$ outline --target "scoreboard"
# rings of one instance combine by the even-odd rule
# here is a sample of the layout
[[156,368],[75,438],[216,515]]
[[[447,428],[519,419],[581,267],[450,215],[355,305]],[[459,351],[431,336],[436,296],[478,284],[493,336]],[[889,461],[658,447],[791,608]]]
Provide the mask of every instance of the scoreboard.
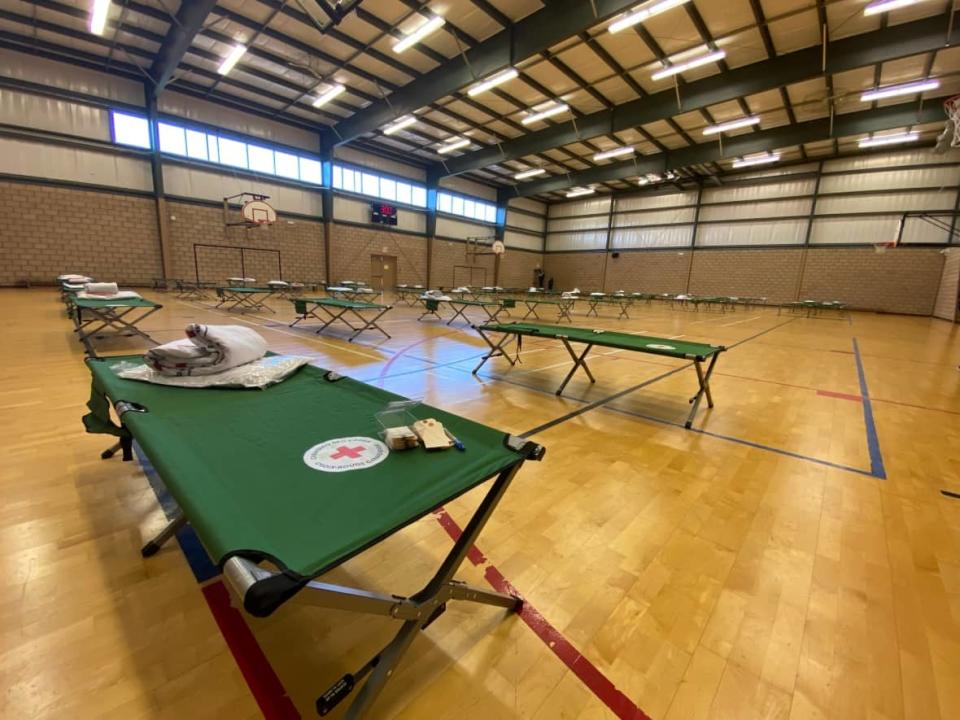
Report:
[[371,202],[371,223],[393,226],[397,226],[397,208],[394,206],[377,202]]

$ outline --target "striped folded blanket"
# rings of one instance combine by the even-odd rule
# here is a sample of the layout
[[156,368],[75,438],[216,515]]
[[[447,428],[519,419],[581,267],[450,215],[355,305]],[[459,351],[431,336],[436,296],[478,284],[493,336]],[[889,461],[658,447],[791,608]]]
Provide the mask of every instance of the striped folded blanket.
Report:
[[164,375],[178,377],[216,374],[258,360],[266,354],[267,348],[266,340],[251,328],[231,325],[205,325],[193,323],[184,329],[188,338],[161,345],[148,351],[144,357],[145,364]]

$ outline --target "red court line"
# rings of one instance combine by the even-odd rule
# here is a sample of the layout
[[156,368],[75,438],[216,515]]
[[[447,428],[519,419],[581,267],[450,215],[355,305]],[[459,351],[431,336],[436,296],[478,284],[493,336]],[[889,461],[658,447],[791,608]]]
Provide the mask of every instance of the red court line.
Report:
[[[541,640],[584,684],[587,688],[621,720],[651,720],[648,716],[609,680],[589,659],[584,656],[528,601],[524,600],[518,615]],[[513,586],[493,564],[488,564],[483,576],[496,591],[522,597],[521,593]],[[435,517],[455,543],[463,533],[461,528],[442,506],[435,513]],[[474,565],[483,565],[487,559],[476,547],[472,547],[468,556]]]
[[855,395],[825,390],[817,390],[817,395],[831,398],[842,399],[858,402],[862,402],[863,398],[859,395]]
[[301,717],[251,631],[239,611],[231,605],[229,592],[220,579],[203,587],[202,592],[225,640],[251,692],[266,720],[297,720]]

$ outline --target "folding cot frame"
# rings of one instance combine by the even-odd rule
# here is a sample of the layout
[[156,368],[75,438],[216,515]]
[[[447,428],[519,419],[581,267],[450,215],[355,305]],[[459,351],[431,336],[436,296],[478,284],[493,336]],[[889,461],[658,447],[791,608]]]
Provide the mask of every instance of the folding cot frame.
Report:
[[[582,368],[592,384],[596,381],[586,362],[586,357],[596,345],[640,352],[651,352],[640,348],[633,348],[609,343],[601,342],[603,331],[591,331],[597,334],[595,341],[574,338],[559,332],[553,334],[534,332],[519,332],[507,326],[472,326],[490,347],[490,352],[483,356],[479,364],[473,369],[472,374],[476,375],[486,362],[495,357],[505,357],[512,367],[521,362],[519,357],[524,335],[549,339],[559,339],[572,359],[574,364],[555,393],[559,397],[578,369]],[[703,398],[707,398],[708,408],[713,408],[714,404],[710,387],[710,381],[720,354],[727,348],[721,346],[709,356],[703,355],[666,355],[692,361],[697,375],[699,387],[695,395],[689,399],[691,409],[684,426],[690,429]],[[505,347],[515,338],[517,344],[515,357],[511,357]],[[484,331],[501,333],[502,337],[495,344]],[[578,354],[571,345],[571,341],[585,344],[584,350]],[[709,358],[709,362],[705,371],[703,365]],[[580,329],[570,328],[575,331]]]
[[352,301],[357,300],[362,297],[376,297],[377,293],[365,286],[331,286],[325,288],[326,293],[332,298]]
[[[451,325],[458,317],[462,317],[467,324],[472,326],[472,322],[466,314],[467,307],[481,307],[487,315],[490,322],[496,322],[501,314],[505,312],[509,315],[509,309],[505,301],[470,300],[460,299],[441,300],[421,296],[426,310],[418,317],[418,322],[431,314],[442,320],[441,316],[438,311],[440,303],[448,303],[455,314],[444,324]],[[493,312],[489,311],[491,306],[497,309]]]
[[[224,311],[231,312],[235,310],[259,312],[265,310],[275,314],[275,310],[266,305],[266,300],[276,294],[276,290],[268,288],[240,287],[216,287],[216,294],[220,300],[214,307],[218,309],[228,303],[232,303]],[[263,295],[263,299],[258,299],[258,295]]]
[[83,299],[73,298],[69,300],[75,326],[74,331],[90,357],[98,357],[92,341],[108,337],[128,337],[139,336],[154,345],[159,344],[145,332],[135,326],[164,306],[141,298],[119,299],[111,301],[109,305],[85,305]]
[[626,296],[607,296],[603,297],[595,296],[586,297],[589,303],[589,308],[586,316],[599,317],[598,308],[601,305],[612,305],[619,306],[620,312],[617,319],[629,319],[628,311],[634,302],[633,298]]
[[418,288],[412,287],[403,288],[399,287],[395,289],[398,304],[402,303],[411,307],[415,306],[418,302],[422,302],[422,296],[426,289],[422,287]]
[[521,319],[521,321],[527,320],[532,315],[534,319],[541,319],[536,310],[538,306],[543,305],[553,306],[557,308],[559,314],[557,322],[561,322],[565,319],[572,324],[572,311],[575,305],[575,300],[571,299],[564,300],[562,299],[555,300],[551,299],[530,299],[522,301],[527,308],[527,312]]
[[[311,317],[318,320],[323,324],[315,332],[320,334],[333,323],[339,321],[347,326],[353,333],[347,342],[351,342],[362,333],[368,330],[376,330],[383,334],[388,340],[392,337],[376,322],[393,307],[358,301],[329,298],[301,298],[288,298],[293,303],[298,316],[288,327],[292,328]],[[373,318],[366,318],[360,312],[364,310],[380,310]],[[351,313],[359,321],[360,325],[356,326],[343,316],[347,313]],[[315,313],[318,309],[323,311],[327,317],[322,317]]]
[[806,318],[818,317],[822,312],[833,311],[837,313],[837,319],[842,319],[846,317],[849,311],[847,305],[841,302],[821,301],[810,301],[808,300],[791,302],[780,305],[778,309],[778,317],[785,308],[790,313],[806,311]]
[[[445,612],[448,600],[461,600],[518,611],[524,602],[521,597],[469,585],[454,577],[513,480],[526,461],[539,461],[546,455],[544,446],[517,436],[503,435],[503,444],[517,455],[514,461],[446,498],[438,508],[485,482],[493,481],[461,534],[432,577],[419,591],[409,596],[390,594],[333,584],[260,567],[254,561],[260,557],[251,551],[253,560],[242,553],[231,554],[222,562],[223,576],[248,613],[256,617],[267,617],[293,596],[302,592],[301,601],[322,608],[389,617],[401,621],[402,625],[392,640],[355,672],[344,675],[316,700],[319,715],[329,714],[365,677],[370,676],[344,715],[346,720],[359,720],[366,716],[416,637]],[[101,453],[101,458],[108,459],[121,449],[123,461],[132,461],[134,436],[124,423],[126,413],[148,413],[149,409],[138,404],[104,396],[99,402],[112,405],[121,425],[100,419],[93,395],[88,405],[92,412],[83,419],[88,432],[111,434],[119,441]],[[179,506],[162,530],[142,546],[141,555],[146,558],[154,555],[190,521]],[[401,525],[388,530],[362,548],[343,554],[313,577],[318,577],[389,537],[427,513],[421,512],[409,518]]]

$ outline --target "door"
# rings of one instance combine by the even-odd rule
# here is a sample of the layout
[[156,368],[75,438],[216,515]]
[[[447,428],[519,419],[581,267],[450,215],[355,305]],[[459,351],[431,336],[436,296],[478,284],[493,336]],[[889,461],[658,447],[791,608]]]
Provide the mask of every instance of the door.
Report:
[[394,256],[378,255],[371,255],[371,286],[379,292],[389,291],[390,292],[394,291],[397,285],[397,258]]

